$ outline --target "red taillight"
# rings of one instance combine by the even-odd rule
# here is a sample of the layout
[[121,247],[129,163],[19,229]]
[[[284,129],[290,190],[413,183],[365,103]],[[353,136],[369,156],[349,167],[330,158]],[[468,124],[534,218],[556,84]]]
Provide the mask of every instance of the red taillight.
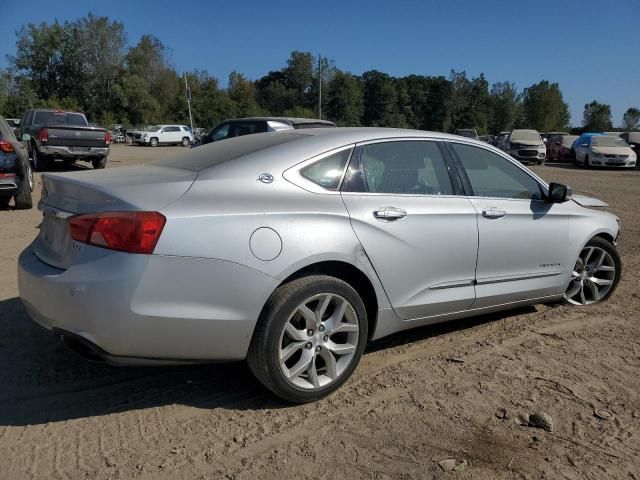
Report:
[[39,141],[42,142],[48,142],[48,131],[46,128],[42,128],[39,133]]
[[14,148],[12,144],[6,141],[0,140],[0,150],[3,152],[7,153],[11,153],[15,152]]
[[151,254],[154,250],[166,221],[165,217],[157,212],[101,212],[101,213],[77,215],[69,219],[69,226],[71,237],[76,241],[104,248],[132,253]]
[[105,134],[105,142],[106,144],[110,144],[111,140],[111,136],[109,131],[106,131]]
[[16,177],[16,174],[14,173],[0,173],[0,178],[11,178]]

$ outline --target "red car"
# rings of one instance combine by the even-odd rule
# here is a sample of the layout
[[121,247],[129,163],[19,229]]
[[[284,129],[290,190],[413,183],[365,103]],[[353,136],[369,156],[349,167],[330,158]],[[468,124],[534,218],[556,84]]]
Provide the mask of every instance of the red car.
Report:
[[565,134],[563,135],[551,135],[546,143],[547,151],[547,157],[548,161],[568,162],[572,161],[571,150],[572,145],[579,136]]

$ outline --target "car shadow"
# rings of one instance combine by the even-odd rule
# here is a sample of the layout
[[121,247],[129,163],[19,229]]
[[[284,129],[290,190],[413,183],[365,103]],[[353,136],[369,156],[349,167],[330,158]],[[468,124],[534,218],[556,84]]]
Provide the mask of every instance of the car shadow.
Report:
[[[0,301],[0,375],[0,426],[24,426],[91,417],[168,405],[178,404],[204,409],[254,410],[287,408],[291,405],[276,398],[256,381],[244,362],[166,367],[118,367],[89,362],[67,348],[52,335],[33,322],[27,315],[19,298]],[[481,316],[430,326],[399,333],[370,344],[365,355],[388,348],[419,341],[527,312],[520,308],[511,312]]]

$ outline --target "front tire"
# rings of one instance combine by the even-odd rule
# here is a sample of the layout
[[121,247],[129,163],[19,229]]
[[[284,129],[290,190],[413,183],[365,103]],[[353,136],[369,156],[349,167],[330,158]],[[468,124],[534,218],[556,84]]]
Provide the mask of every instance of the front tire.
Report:
[[159,144],[159,142],[157,138],[153,137],[152,139],[151,137],[149,144],[153,147],[157,147]]
[[622,267],[621,259],[614,245],[601,237],[594,237],[585,246],[580,253],[575,265],[570,282],[563,298],[565,303],[572,305],[583,306],[599,303],[608,299],[616,288],[620,280]]
[[338,278],[321,275],[314,275],[297,279],[279,287],[271,296],[264,308],[254,333],[247,358],[250,369],[262,384],[282,399],[297,403],[306,403],[325,397],[340,387],[351,375],[359,362],[365,348],[368,335],[368,326],[366,310],[362,299],[350,285]]

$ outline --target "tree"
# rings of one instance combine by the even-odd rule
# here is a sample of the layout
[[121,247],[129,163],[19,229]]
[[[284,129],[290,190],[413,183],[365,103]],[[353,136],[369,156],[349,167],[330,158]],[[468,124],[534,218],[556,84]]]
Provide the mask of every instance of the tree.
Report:
[[488,83],[483,74],[470,80],[466,77],[466,72],[458,72],[451,70],[450,79],[452,91],[447,100],[447,116],[443,126],[445,131],[451,132],[459,128],[474,128],[480,133],[485,133],[488,127],[489,109],[489,100]]
[[585,104],[583,118],[583,126],[585,131],[596,132],[600,132],[607,131],[612,129],[612,118],[610,105],[600,103],[595,100],[588,104]]
[[241,117],[256,116],[265,113],[259,106],[256,100],[256,88],[253,82],[247,80],[243,74],[233,71],[229,76],[227,92],[231,101],[233,102],[235,112],[233,116]]
[[623,122],[622,127],[626,130],[637,130],[640,126],[640,109],[634,107],[630,107],[625,113],[623,117]]
[[363,123],[366,126],[383,127],[396,127],[398,128],[406,126],[406,120],[400,113],[398,109],[395,86],[392,77],[384,73],[373,70],[366,72],[362,75],[364,92],[363,94],[364,100]]
[[496,134],[502,131],[509,131],[513,129],[521,115],[522,105],[521,97],[516,88],[515,84],[508,82],[500,82],[492,85],[489,101],[490,105],[490,114],[489,118],[488,131]]
[[328,118],[340,126],[360,126],[363,113],[363,89],[360,81],[356,76],[342,72],[336,72],[329,84],[327,94],[328,100],[326,109]]
[[543,132],[566,130],[569,126],[570,116],[568,105],[564,101],[563,96],[558,83],[552,83],[545,80],[524,89],[522,107],[525,126]]

